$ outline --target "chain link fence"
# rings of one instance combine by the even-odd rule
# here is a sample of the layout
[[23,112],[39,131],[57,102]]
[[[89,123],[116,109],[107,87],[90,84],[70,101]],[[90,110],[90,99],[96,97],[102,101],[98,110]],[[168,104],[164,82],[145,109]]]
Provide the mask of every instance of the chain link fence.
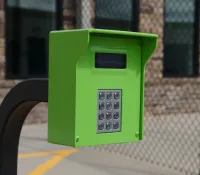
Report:
[[[128,157],[160,166],[169,168],[179,172],[185,175],[200,175],[200,78],[168,78],[163,76],[163,65],[164,55],[175,54],[174,50],[169,49],[169,44],[188,44],[192,47],[193,42],[190,39],[194,36],[192,26],[194,29],[195,21],[199,18],[193,18],[195,13],[195,2],[191,0],[142,0],[138,1],[126,0],[76,0],[78,7],[75,12],[76,20],[76,28],[85,28],[92,27],[110,29],[114,29],[152,33],[159,34],[158,48],[152,58],[148,63],[146,69],[145,98],[145,136],[143,141],[136,143],[99,146],[93,148],[97,150],[115,153]],[[184,64],[181,59],[184,55],[180,53],[180,55],[176,54],[178,63],[171,63],[168,65],[179,64]],[[190,62],[186,62],[186,68],[190,66]],[[186,22],[189,21],[190,25]]]

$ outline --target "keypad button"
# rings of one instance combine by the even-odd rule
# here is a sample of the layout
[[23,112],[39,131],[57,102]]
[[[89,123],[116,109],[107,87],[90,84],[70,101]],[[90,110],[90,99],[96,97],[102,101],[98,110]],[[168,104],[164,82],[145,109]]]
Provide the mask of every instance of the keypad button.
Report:
[[100,92],[99,94],[99,98],[100,100],[104,100],[105,98],[105,92]]
[[119,119],[119,112],[114,112],[113,117],[115,119]]
[[113,93],[109,92],[107,94],[107,99],[110,100],[112,99],[112,94]]
[[98,124],[98,130],[103,130],[104,128],[104,123],[100,123],[102,124]]
[[112,119],[112,113],[111,112],[107,112],[106,115],[106,119],[108,120]]
[[99,109],[102,110],[105,108],[105,104],[102,102],[100,102],[99,105]]
[[120,96],[119,92],[115,92],[114,95],[114,99],[117,100],[121,97]]
[[106,130],[111,130],[112,126],[112,124],[113,123],[109,122],[107,123],[106,124]]
[[119,122],[114,122],[113,127],[113,129],[119,129]]
[[103,120],[104,118],[104,113],[99,113],[99,120]]
[[115,102],[114,105],[114,109],[119,109],[119,102]]
[[111,110],[112,108],[112,103],[111,102],[107,102],[106,104],[106,108],[107,110]]

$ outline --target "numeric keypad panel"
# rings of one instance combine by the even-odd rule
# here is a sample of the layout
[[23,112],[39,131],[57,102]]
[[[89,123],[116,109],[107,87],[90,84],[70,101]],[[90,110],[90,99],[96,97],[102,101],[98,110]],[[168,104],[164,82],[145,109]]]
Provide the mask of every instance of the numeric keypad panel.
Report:
[[121,131],[121,118],[122,100],[122,94],[121,90],[98,90],[97,95],[97,105],[98,103],[97,110],[97,133],[117,132]]

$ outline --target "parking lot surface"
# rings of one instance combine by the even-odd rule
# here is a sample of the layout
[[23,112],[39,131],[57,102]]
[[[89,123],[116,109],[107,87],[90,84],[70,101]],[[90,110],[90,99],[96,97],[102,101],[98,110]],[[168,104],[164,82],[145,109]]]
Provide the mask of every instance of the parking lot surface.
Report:
[[132,159],[125,158],[122,156],[114,154],[110,154],[105,152],[99,152],[95,150],[90,148],[86,148],[76,149],[70,147],[62,146],[51,144],[47,142],[47,124],[42,124],[40,125],[25,125],[22,130],[20,141],[19,151],[18,172],[19,175],[43,175],[41,174],[50,175],[64,175],[68,174],[73,175],[85,174],[90,175],[151,175],[181,175],[181,174],[170,171],[167,169],[162,169],[152,165],[144,163],[138,162]]

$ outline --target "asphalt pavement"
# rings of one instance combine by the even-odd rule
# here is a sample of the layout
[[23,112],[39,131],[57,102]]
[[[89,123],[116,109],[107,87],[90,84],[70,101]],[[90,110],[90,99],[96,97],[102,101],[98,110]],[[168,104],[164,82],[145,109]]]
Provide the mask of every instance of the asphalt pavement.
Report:
[[41,174],[49,175],[67,175],[65,174],[76,175],[84,174],[91,175],[170,175],[181,175],[181,174],[170,170],[166,168],[160,168],[156,166],[150,164],[144,163],[139,162],[132,159],[126,158],[120,155],[103,152],[100,152],[90,148],[85,148],[75,149],[71,147],[62,146],[51,144],[47,142],[47,124],[41,124],[39,125],[25,125],[22,130],[20,141],[19,152],[18,175],[43,175]]

